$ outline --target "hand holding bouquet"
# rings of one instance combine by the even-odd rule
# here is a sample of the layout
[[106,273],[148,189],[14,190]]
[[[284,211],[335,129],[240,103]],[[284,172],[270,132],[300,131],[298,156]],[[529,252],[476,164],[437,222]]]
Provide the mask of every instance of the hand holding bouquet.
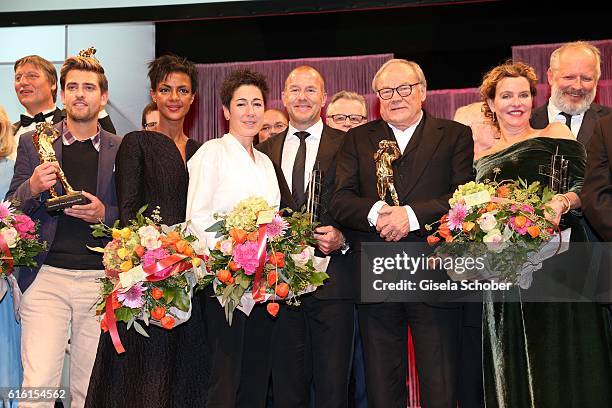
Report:
[[118,220],[112,228],[102,224],[93,226],[93,235],[97,237],[109,236],[113,239],[103,248],[91,248],[103,253],[103,262],[107,276],[101,280],[101,297],[96,309],[97,314],[102,315],[101,330],[110,331],[116,350],[120,353],[125,351],[117,334],[116,321],[126,322],[129,329],[132,325],[140,334],[149,337],[144,328],[137,320],[142,320],[147,326],[151,323],[169,330],[190,318],[192,289],[204,275],[201,269],[202,252],[198,248],[196,238],[184,232],[181,226],[169,227],[160,224],[160,219],[154,210],[153,219],[142,216],[146,206],[139,210],[135,218],[126,227],[118,229]]

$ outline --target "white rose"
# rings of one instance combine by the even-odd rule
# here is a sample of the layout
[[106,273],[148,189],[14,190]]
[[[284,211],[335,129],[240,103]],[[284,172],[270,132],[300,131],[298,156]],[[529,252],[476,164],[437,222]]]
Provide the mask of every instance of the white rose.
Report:
[[496,227],[497,223],[497,221],[493,213],[489,212],[488,212],[484,214],[477,220],[477,222],[480,227],[482,231],[487,233],[491,231]]
[[15,228],[10,227],[10,228],[7,227],[1,230],[0,229],[0,233],[4,239],[6,243],[9,248],[13,248],[17,245],[16,244],[19,239],[19,237],[18,233]]
[[141,236],[141,245],[147,248],[147,250],[153,250],[161,247],[161,242],[157,237],[151,236],[145,236],[143,239]]
[[499,229],[492,229],[488,234],[483,237],[483,241],[487,246],[489,250],[499,253],[506,247],[505,241],[503,236]]
[[292,258],[296,265],[301,267],[305,266],[308,261],[314,257],[314,248],[312,247],[306,247],[303,251],[298,254],[290,254],[291,258]]
[[223,254],[223,255],[228,256],[232,254],[233,244],[231,239],[227,239],[220,242],[220,249]]

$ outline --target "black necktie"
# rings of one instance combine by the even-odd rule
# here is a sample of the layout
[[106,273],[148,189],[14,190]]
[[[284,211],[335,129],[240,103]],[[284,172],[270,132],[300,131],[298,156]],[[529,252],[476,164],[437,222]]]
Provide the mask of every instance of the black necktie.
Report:
[[571,121],[572,115],[564,112],[560,112],[560,113],[565,119],[565,123],[570,130],[571,130]]
[[42,112],[37,113],[34,117],[32,117],[22,114],[20,116],[20,123],[22,127],[27,127],[34,123],[44,122],[46,118],[52,116],[54,112],[55,111],[52,111],[44,115]]
[[306,156],[306,145],[305,140],[311,134],[302,131],[294,133],[300,140],[300,144],[295,157],[292,173],[292,196],[297,205],[298,209],[302,207],[305,202],[305,188],[304,184]]

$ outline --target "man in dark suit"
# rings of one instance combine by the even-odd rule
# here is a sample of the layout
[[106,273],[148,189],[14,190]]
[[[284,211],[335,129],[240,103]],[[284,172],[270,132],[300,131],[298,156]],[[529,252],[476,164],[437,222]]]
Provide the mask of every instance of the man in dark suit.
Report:
[[[30,274],[20,273],[20,285],[24,292],[20,308],[22,327],[22,358],[24,369],[23,387],[51,388],[59,386],[65,348],[68,341],[69,326],[71,330],[70,392],[73,405],[83,406],[95,357],[100,329],[92,307],[98,298],[99,286],[97,279],[104,276],[101,255],[87,249],[86,245],[103,247],[104,243],[92,237],[90,225],[99,222],[112,223],[118,216],[114,179],[114,162],[121,138],[102,130],[98,122],[98,114],[108,99],[108,83],[103,69],[95,59],[83,57],[71,57],[66,60],[61,70],[62,99],[67,111],[67,118],[54,126],[61,135],[52,143],[58,162],[41,163],[33,141],[33,132],[24,134],[20,139],[14,175],[6,198],[19,200],[19,209],[40,223],[40,237],[48,243],[49,249],[38,257],[39,269]],[[62,184],[58,180],[58,163],[74,190],[81,190],[90,203],[67,208],[62,212],[48,213],[45,203],[50,198],[49,189],[54,186],[59,195],[63,194]]]
[[[277,399],[277,377],[292,377],[300,369],[292,364],[296,360],[305,360],[302,364],[307,371],[311,361],[316,407],[347,407],[350,364],[352,356],[354,323],[354,292],[355,272],[351,265],[352,256],[348,252],[348,245],[344,236],[328,212],[335,178],[335,158],[345,136],[343,132],[324,125],[321,119],[321,110],[326,101],[323,77],[313,67],[302,66],[294,69],[289,75],[285,83],[282,99],[289,116],[289,125],[286,131],[269,139],[256,147],[268,155],[275,167],[281,193],[281,208],[288,207],[294,210],[300,210],[306,202],[306,188],[313,169],[319,169],[323,173],[320,207],[320,225],[316,230],[319,251],[318,256],[330,256],[330,261],[327,270],[330,278],[323,286],[313,293],[302,297],[299,315],[282,309],[278,316],[272,342],[276,354],[275,344],[289,343],[292,349],[288,355],[277,355],[272,364],[273,387],[275,391],[275,405],[288,403]],[[294,395],[290,398],[302,395],[291,406],[307,406],[311,380],[306,376],[301,387],[285,391]],[[299,332],[303,335],[291,338]]]
[[[34,130],[38,122],[46,121],[56,124],[63,120],[66,116],[66,111],[55,106],[57,91],[57,75],[55,67],[51,62],[37,55],[30,55],[21,58],[14,63],[14,87],[17,97],[25,109],[25,113],[21,115],[20,120],[14,123],[15,144],[17,147],[21,135]],[[99,119],[102,128],[111,134],[116,132],[110,117],[103,109]],[[12,156],[15,160],[16,151]]]
[[546,104],[534,110],[530,121],[532,128],[543,129],[550,123],[556,121],[567,124],[582,145],[588,146],[593,130],[598,119],[612,112],[612,108],[592,103],[596,95],[597,84],[601,73],[600,51],[594,46],[585,41],[578,41],[565,44],[552,52],[550,59],[550,64],[547,74],[548,82],[551,87],[551,96]]
[[[426,81],[419,64],[404,60],[390,60],[380,68],[373,81],[373,90],[379,95],[381,119],[374,121],[349,131],[339,154],[336,172],[336,191],[332,199],[331,214],[342,226],[350,229],[349,235],[354,236],[361,242],[421,242],[426,240],[425,225],[439,219],[449,208],[448,200],[457,186],[472,180],[473,143],[470,129],[458,123],[429,116],[422,108],[426,95]],[[410,303],[374,303],[361,305],[359,315],[365,358],[368,405],[374,408],[406,407],[407,332],[409,325],[414,341],[422,407],[456,407],[458,350],[460,342],[461,313],[458,306],[450,304],[434,305],[414,302]],[[402,156],[394,161],[395,186],[401,206],[392,205],[388,194],[386,202],[379,199],[377,191],[376,163],[373,158],[381,140],[396,141]]]

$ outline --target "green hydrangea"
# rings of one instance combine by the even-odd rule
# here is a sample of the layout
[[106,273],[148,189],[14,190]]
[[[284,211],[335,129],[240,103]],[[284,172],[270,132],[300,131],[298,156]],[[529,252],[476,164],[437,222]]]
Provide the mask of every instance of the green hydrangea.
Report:
[[233,228],[242,229],[248,232],[254,231],[256,228],[257,215],[260,211],[264,211],[274,209],[265,200],[260,197],[249,197],[241,201],[235,206],[233,210],[228,213],[225,220],[225,226],[228,231]]

